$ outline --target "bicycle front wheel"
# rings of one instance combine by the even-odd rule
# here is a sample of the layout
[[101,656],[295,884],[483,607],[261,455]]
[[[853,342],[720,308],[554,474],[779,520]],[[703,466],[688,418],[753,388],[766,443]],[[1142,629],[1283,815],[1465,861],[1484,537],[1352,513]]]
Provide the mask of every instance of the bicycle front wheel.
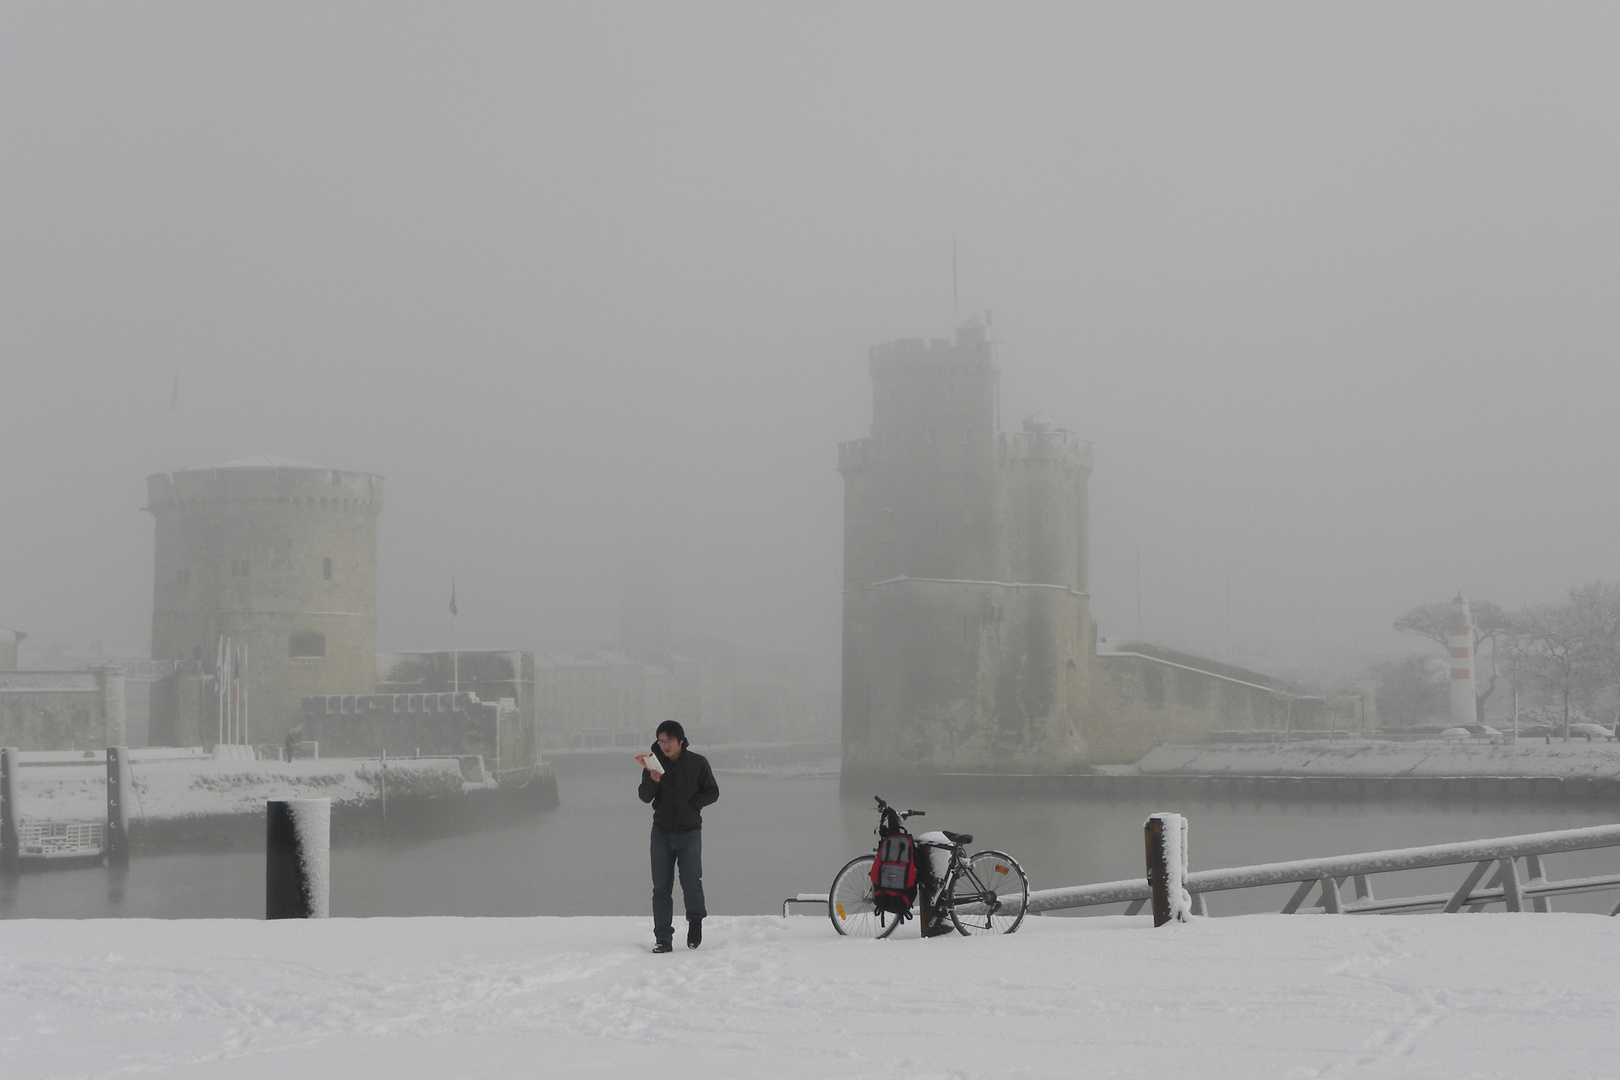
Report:
[[839,871],[829,891],[828,913],[833,925],[840,935],[867,938],[884,938],[893,932],[900,920],[893,915],[878,911],[874,905],[871,873],[876,856],[868,854],[854,858]]
[[1010,855],[987,849],[967,857],[953,883],[948,910],[956,929],[964,935],[983,934],[1009,934],[1015,932],[1024,917],[1029,893],[1027,878],[1019,865]]

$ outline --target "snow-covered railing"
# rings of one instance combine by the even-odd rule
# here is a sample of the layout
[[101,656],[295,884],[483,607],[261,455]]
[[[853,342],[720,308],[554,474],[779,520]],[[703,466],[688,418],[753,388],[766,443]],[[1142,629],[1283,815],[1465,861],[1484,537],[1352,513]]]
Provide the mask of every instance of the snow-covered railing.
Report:
[[[1447,912],[1479,909],[1491,903],[1504,903],[1509,911],[1533,910],[1550,911],[1548,897],[1620,889],[1620,873],[1557,881],[1547,879],[1542,858],[1554,853],[1620,846],[1620,825],[1608,825],[1481,840],[1187,873],[1183,884],[1191,895],[1193,914],[1207,914],[1206,893],[1298,883],[1282,913],[1296,913],[1312,892],[1319,889],[1318,906],[1328,913],[1391,913],[1437,909]],[[1146,878],[1036,891],[1029,894],[1027,909],[1033,913],[1126,902],[1128,914],[1137,914],[1152,896]],[[1455,892],[1379,900],[1374,898],[1368,875],[1471,863],[1475,864]],[[1340,890],[1348,881],[1354,883],[1355,899],[1347,899]],[[1494,862],[1498,868],[1482,888],[1480,884]],[[1515,861],[1522,858],[1526,864],[1523,878]],[[1620,903],[1609,914],[1620,914]]]
[[782,905],[782,914],[785,918],[789,913],[789,904],[811,904],[824,906],[829,903],[829,893],[800,893],[784,899]]

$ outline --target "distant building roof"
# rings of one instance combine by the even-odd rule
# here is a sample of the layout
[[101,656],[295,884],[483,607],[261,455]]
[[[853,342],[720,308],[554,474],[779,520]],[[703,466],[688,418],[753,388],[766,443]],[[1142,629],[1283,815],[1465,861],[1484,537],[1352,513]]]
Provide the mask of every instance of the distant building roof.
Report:
[[287,468],[329,471],[328,467],[304,461],[271,455],[259,455],[210,466],[215,469],[268,469]]
[[614,651],[595,651],[578,654],[546,654],[536,658],[540,666],[568,667],[642,667],[638,663],[622,653]]

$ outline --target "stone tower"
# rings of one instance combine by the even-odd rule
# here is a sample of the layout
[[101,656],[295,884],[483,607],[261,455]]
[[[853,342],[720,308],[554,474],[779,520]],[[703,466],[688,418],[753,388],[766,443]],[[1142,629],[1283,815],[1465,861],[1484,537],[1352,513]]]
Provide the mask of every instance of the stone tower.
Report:
[[976,321],[960,329],[954,342],[902,340],[872,348],[873,412],[871,438],[841,444],[838,464],[845,483],[845,519],[842,707],[844,774],[958,771],[1056,771],[1085,759],[1081,727],[1095,640],[1087,590],[1087,486],[1091,465],[1090,447],[1069,432],[1033,418],[1018,432],[998,431],[998,372],[988,331]]
[[[246,648],[242,673],[247,702],[249,742],[279,742],[299,722],[304,695],[373,693],[376,680],[376,523],[383,504],[383,477],[369,473],[341,471],[270,457],[149,476],[147,507],[156,523],[152,657],[156,660],[194,660],[212,672],[219,639],[227,637]],[[180,743],[213,742],[212,718],[205,716],[199,730],[170,733]]]

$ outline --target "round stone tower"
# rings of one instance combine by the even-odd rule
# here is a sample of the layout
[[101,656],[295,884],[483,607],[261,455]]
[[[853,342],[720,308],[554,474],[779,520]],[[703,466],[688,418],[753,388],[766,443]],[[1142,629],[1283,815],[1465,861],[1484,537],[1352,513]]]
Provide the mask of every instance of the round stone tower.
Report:
[[[303,696],[374,692],[376,677],[376,521],[383,504],[383,478],[375,474],[334,470],[274,457],[259,457],[215,466],[149,476],[147,506],[156,523],[152,659],[200,661],[204,672],[213,672],[222,638],[243,649],[240,677],[246,702],[248,742],[280,742],[299,721]],[[211,724],[205,716],[199,735],[209,743]]]

